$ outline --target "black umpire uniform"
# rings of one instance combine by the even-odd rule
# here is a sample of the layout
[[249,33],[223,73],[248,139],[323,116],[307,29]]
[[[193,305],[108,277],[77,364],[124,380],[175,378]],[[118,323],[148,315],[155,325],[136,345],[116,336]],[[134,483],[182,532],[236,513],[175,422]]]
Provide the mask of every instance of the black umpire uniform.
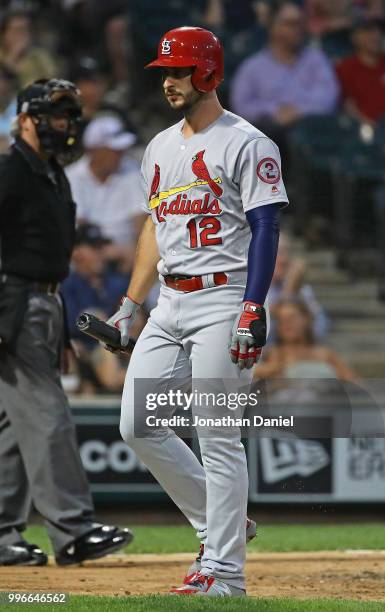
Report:
[[[19,135],[7,155],[0,156],[0,565],[44,565],[48,559],[42,551],[22,538],[32,501],[45,520],[58,564],[68,564],[99,557],[123,546],[132,539],[131,531],[95,522],[89,487],[79,456],[74,427],[67,400],[60,382],[59,364],[63,338],[63,310],[58,284],[67,276],[75,235],[75,207],[68,182],[56,157],[68,154],[75,149],[77,124],[81,116],[79,93],[73,84],[67,81],[53,79],[35,82],[24,89],[18,96],[18,112],[31,117],[36,131],[37,150]],[[58,130],[53,121],[54,117],[66,119],[66,128]]]

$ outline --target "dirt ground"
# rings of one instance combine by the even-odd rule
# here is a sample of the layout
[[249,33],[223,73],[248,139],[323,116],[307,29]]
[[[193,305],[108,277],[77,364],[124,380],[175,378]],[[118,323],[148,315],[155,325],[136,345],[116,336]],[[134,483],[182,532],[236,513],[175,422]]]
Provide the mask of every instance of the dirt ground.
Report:
[[[342,552],[292,553],[252,553],[248,555],[247,570],[248,595],[264,597],[281,597],[314,598],[325,597],[364,600],[385,600],[385,551],[347,551]],[[52,591],[67,592],[72,594],[113,595],[138,595],[160,593],[167,593],[170,586],[179,585],[192,558],[191,554],[178,554],[174,555],[112,555],[101,560],[65,568],[59,568],[51,561],[47,567],[39,568],[19,567],[21,568],[2,567],[0,575],[0,590]]]

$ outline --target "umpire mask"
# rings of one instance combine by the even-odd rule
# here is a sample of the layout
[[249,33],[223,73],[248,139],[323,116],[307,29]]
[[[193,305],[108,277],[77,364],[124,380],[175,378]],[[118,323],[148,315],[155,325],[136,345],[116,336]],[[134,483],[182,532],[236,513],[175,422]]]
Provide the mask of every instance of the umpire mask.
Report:
[[[61,79],[55,79],[45,80],[41,79],[33,83],[20,92],[17,102],[17,112],[27,114],[35,119],[36,130],[42,149],[49,154],[63,157],[65,161],[69,161],[77,156],[79,148],[78,135],[80,122],[82,115],[80,92],[72,82]],[[55,119],[63,119],[67,122],[64,130],[55,128]]]

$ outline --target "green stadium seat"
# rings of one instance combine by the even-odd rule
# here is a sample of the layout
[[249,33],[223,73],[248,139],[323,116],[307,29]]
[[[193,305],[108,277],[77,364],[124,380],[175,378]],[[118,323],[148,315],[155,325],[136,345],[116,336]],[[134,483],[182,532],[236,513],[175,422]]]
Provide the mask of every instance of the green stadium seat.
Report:
[[292,129],[289,136],[290,158],[290,181],[293,192],[293,198],[295,205],[296,228],[301,234],[301,225],[306,227],[309,217],[316,215],[325,218],[332,218],[333,200],[332,171],[333,167],[342,154],[344,149],[359,139],[359,127],[357,122],[344,115],[334,114],[336,115],[319,115],[306,117],[296,124]]
[[325,33],[321,38],[321,48],[331,61],[335,62],[354,53],[354,49],[351,40],[351,32],[349,28],[342,29]]
[[378,123],[375,129],[374,134],[374,141],[377,145],[378,147],[384,151],[385,151],[385,117],[378,122]]
[[384,181],[385,153],[375,142],[368,144],[357,141],[343,148],[343,149],[333,168],[333,190],[335,241],[340,252],[361,249],[375,249],[376,235],[375,204],[375,194],[378,186]]

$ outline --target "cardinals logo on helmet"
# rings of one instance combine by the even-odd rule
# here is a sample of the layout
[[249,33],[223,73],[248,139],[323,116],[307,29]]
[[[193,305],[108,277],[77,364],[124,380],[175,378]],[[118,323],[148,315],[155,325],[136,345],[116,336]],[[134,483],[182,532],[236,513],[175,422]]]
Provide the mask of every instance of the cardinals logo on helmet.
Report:
[[162,55],[167,55],[171,53],[171,41],[169,40],[165,39],[162,41],[162,45],[161,50]]
[[214,179],[212,179],[209,172],[203,157],[206,150],[202,150],[195,155],[192,159],[192,170],[196,177],[200,180],[206,182],[215,196],[220,198],[223,193],[223,190]]

